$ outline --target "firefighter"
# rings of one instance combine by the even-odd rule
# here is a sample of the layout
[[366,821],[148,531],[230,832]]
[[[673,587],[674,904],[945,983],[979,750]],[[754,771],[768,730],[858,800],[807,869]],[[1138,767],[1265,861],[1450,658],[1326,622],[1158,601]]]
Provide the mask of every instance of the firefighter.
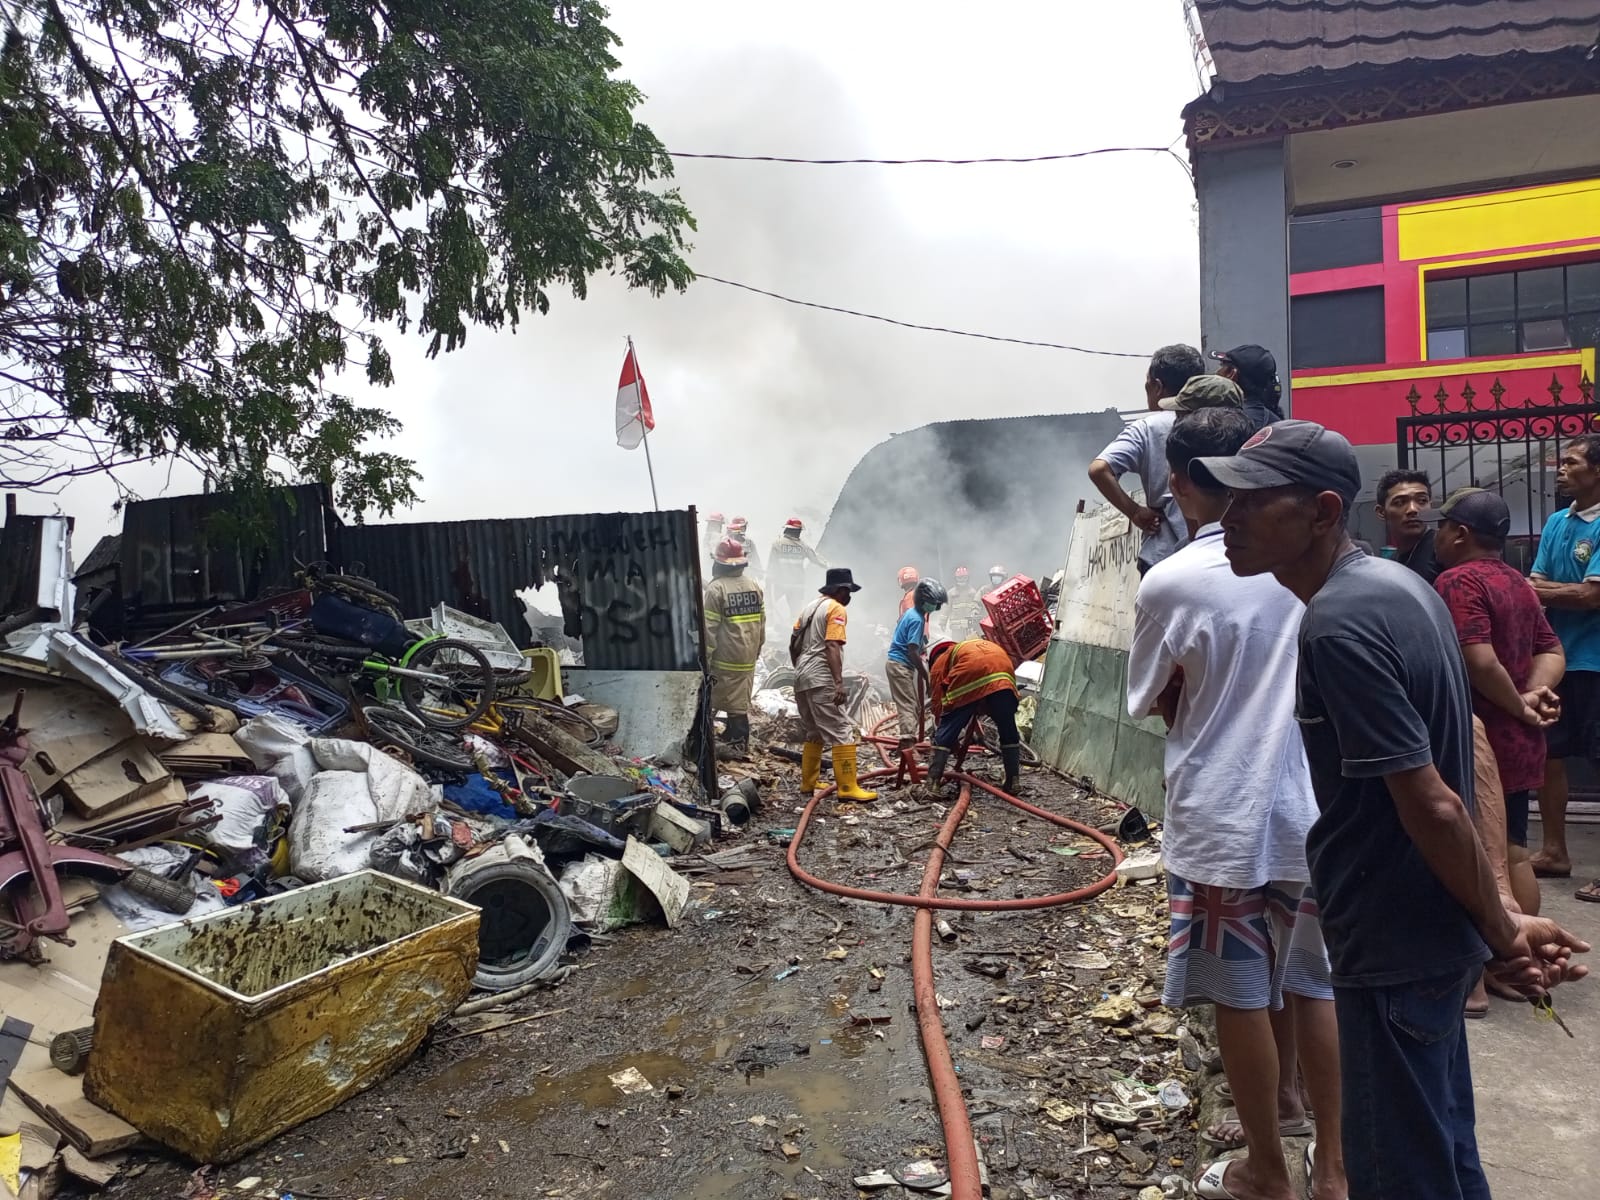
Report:
[[803,523],[799,518],[791,518],[785,524],[782,535],[773,544],[770,551],[768,583],[773,589],[775,598],[781,597],[787,604],[789,617],[797,616],[805,604],[806,570],[808,561],[825,571],[827,564],[815,550],[802,541]]
[[951,634],[958,641],[979,635],[983,609],[979,593],[971,584],[969,568],[959,565],[954,572],[954,585],[949,590],[948,623]]
[[989,570],[989,578],[992,588],[997,588],[1006,581],[1008,575],[1003,565],[995,564]]
[[762,564],[753,542],[748,535],[748,520],[742,516],[734,516],[728,524],[728,534],[739,542],[747,562],[747,568],[752,578],[759,579],[763,576]]
[[913,590],[913,608],[900,618],[887,653],[886,674],[898,720],[898,747],[902,754],[913,747],[921,733],[922,697],[930,692],[925,656],[928,618],[947,602],[947,592],[937,580],[921,579]]
[[724,515],[719,511],[712,511],[706,515],[701,545],[702,551],[707,557],[713,556],[716,548],[724,536]]
[[920,574],[915,566],[905,566],[899,569],[897,578],[903,593],[899,606],[898,615],[903,616],[912,606],[914,602],[914,590],[920,579]]
[[1015,796],[1020,777],[1021,741],[1015,718],[1019,701],[1012,659],[1002,647],[981,637],[959,642],[945,641],[933,646],[929,654],[932,704],[937,721],[929,767],[930,784],[939,787],[950,753],[957,748],[963,731],[975,717],[986,715],[993,720],[998,733],[1005,774],[1002,789]]
[[748,751],[750,725],[749,712],[754,670],[765,640],[764,596],[760,585],[746,576],[747,562],[740,544],[731,534],[718,544],[714,554],[713,579],[706,588],[704,606],[710,662],[713,678],[712,705],[728,714],[723,744],[732,756],[743,757]]

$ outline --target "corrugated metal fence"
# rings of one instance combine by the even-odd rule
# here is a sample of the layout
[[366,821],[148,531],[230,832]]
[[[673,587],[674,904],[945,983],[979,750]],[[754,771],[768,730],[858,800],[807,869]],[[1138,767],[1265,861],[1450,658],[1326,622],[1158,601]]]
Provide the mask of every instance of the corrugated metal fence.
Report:
[[214,603],[253,599],[292,586],[297,563],[323,562],[369,577],[399,598],[406,618],[426,616],[440,602],[498,622],[523,647],[531,639],[518,591],[557,581],[569,636],[581,636],[586,667],[615,670],[701,671],[702,612],[695,511],[608,513],[467,521],[345,525],[322,488],[315,485],[283,489],[271,502],[269,529],[247,549],[227,533],[228,496],[198,495],[134,503],[126,508],[119,566],[124,607],[140,625],[169,620]]

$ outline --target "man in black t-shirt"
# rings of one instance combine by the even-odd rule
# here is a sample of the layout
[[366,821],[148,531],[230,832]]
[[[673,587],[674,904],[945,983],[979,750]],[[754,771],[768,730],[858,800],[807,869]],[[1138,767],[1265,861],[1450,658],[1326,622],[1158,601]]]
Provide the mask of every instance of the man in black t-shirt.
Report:
[[1351,1195],[1367,1200],[1488,1200],[1488,1188],[1479,1165],[1463,1005],[1483,961],[1501,982],[1534,998],[1561,980],[1586,974],[1569,956],[1589,947],[1548,919],[1507,913],[1473,826],[1473,744],[1469,685],[1451,619],[1442,601],[1418,575],[1355,549],[1344,528],[1361,479],[1349,442],[1314,422],[1288,421],[1263,427],[1234,457],[1196,459],[1190,473],[1232,493],[1223,524],[1228,562],[1239,575],[1270,574],[1307,604],[1301,627],[1296,710],[1321,814],[1307,840],[1309,866],[1332,966],[1340,1044],[1344,1156]]
[[1396,468],[1380,477],[1376,493],[1378,517],[1384,522],[1385,533],[1382,557],[1391,558],[1419,575],[1431,586],[1443,569],[1435,558],[1434,547],[1436,533],[1423,518],[1431,506],[1431,485],[1426,472]]

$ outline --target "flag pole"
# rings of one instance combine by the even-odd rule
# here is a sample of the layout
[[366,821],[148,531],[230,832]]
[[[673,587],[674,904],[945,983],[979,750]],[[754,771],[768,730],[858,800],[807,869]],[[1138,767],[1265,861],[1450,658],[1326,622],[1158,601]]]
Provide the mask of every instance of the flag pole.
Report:
[[[641,403],[641,410],[638,417],[641,429],[641,437],[645,453],[652,495],[652,502],[655,511],[660,511],[658,495],[653,470],[653,465],[648,442],[648,429],[644,423]],[[642,370],[639,365],[630,334],[627,339],[629,353],[634,362],[637,384],[641,397],[643,393]]]

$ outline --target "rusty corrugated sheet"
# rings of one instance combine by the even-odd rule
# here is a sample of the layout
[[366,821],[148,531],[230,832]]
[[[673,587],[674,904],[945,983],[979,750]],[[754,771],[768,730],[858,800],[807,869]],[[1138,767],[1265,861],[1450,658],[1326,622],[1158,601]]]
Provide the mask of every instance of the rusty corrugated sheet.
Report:
[[1335,71],[1363,65],[1380,66],[1406,61],[1438,62],[1467,57],[1493,58],[1513,51],[1540,54],[1591,46],[1600,32],[1600,3],[1592,0],[1388,0],[1197,0],[1196,7],[1220,83],[1243,83],[1260,78],[1294,76],[1310,70]]
[[281,488],[268,504],[267,525],[253,545],[243,548],[225,533],[231,498],[223,493],[183,496],[131,503],[126,507],[119,551],[122,598],[131,616],[148,617],[205,607],[214,603],[249,599],[292,583],[297,562],[312,563],[330,559],[329,532],[340,523],[325,489],[318,484]]
[[373,579],[400,598],[405,617],[426,616],[438,601],[502,624],[519,645],[527,646],[530,634],[518,592],[563,577],[573,585],[564,591],[563,610],[572,631],[582,638],[586,668],[685,671],[700,670],[701,593],[697,583],[697,528],[692,511],[669,512],[590,514],[529,518],[347,526],[339,534],[340,556],[347,569]]

